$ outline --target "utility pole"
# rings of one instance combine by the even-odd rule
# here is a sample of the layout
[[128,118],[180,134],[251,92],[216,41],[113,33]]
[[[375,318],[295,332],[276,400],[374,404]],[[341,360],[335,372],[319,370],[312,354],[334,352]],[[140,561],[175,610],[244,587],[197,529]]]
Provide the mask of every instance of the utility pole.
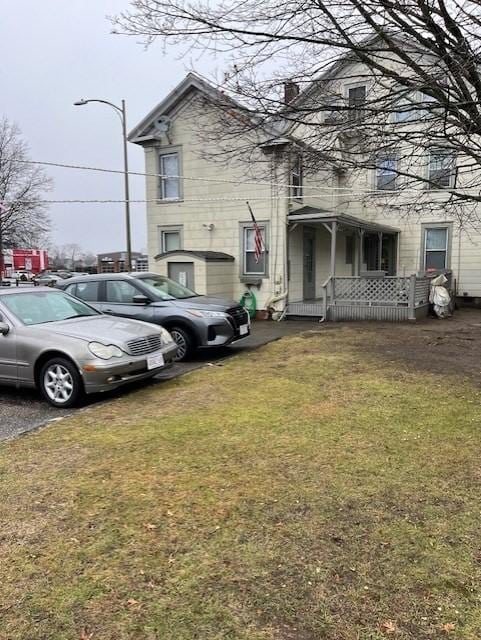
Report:
[[3,282],[4,263],[3,246],[3,213],[8,209],[0,201],[0,286],[2,286]]

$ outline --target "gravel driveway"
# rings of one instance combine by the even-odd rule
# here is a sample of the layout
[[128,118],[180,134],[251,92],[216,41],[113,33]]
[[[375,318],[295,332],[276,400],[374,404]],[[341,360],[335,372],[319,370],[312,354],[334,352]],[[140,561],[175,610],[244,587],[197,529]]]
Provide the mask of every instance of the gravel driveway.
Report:
[[[6,387],[0,387],[0,440],[12,438],[32,430],[50,421],[59,419],[76,411],[71,409],[55,409],[42,400],[37,392],[30,390],[18,390]],[[315,328],[320,325],[314,322],[289,321],[280,323],[270,322],[260,322],[254,323],[251,336],[229,347],[205,350],[199,352],[197,356],[189,362],[177,364],[163,374],[153,379],[152,383],[157,384],[213,362],[259,346],[284,336]],[[125,394],[134,392],[140,386],[145,386],[145,382],[105,394],[88,397],[83,406],[94,405]]]

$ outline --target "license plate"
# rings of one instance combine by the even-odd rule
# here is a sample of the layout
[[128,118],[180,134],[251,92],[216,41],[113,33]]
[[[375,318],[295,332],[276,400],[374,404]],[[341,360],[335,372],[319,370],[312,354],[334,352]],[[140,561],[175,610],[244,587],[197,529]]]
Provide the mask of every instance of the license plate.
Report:
[[242,324],[239,328],[239,331],[240,335],[244,335],[248,334],[249,329],[249,325],[247,324],[243,325]]
[[147,357],[147,366],[148,370],[158,368],[164,365],[164,358],[162,353],[159,354],[151,355]]

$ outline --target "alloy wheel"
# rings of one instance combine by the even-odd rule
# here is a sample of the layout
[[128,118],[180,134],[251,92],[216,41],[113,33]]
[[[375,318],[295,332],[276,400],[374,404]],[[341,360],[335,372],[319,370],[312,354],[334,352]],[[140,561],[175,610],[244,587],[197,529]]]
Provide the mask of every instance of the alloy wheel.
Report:
[[48,367],[44,374],[44,388],[47,395],[51,400],[58,404],[63,404],[68,402],[73,394],[74,386],[74,382],[71,374],[65,366],[55,363]]
[[174,340],[177,345],[177,353],[174,360],[180,360],[185,357],[186,353],[187,353],[188,347],[185,337],[180,332],[175,329],[171,330],[171,334]]

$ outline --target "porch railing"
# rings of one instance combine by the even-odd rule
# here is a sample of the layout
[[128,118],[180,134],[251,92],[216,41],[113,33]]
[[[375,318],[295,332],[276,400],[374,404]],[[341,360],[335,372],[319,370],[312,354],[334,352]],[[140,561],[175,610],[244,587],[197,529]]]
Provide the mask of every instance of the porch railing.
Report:
[[380,277],[358,276],[336,276],[328,278],[322,287],[324,318],[333,320],[350,319],[414,319],[427,309],[429,302],[430,278],[413,275],[409,276],[390,276]]

